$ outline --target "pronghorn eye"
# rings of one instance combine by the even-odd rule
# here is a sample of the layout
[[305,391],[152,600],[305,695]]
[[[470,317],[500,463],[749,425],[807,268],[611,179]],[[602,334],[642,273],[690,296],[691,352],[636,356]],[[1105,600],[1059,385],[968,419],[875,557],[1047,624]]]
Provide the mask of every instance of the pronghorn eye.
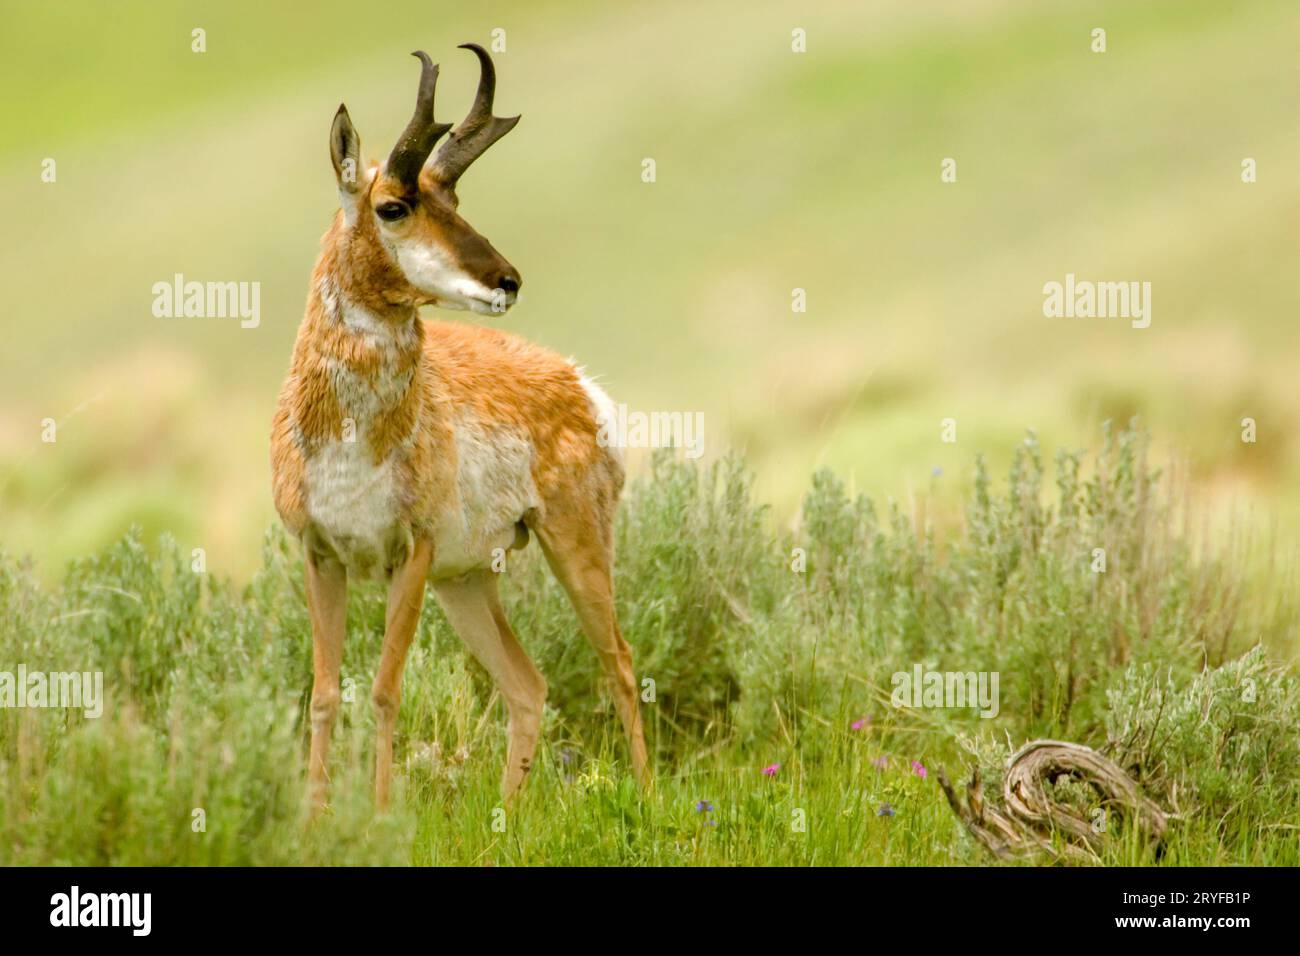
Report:
[[392,222],[398,220],[409,214],[409,208],[405,203],[399,202],[389,202],[381,205],[376,208],[376,213],[383,221]]

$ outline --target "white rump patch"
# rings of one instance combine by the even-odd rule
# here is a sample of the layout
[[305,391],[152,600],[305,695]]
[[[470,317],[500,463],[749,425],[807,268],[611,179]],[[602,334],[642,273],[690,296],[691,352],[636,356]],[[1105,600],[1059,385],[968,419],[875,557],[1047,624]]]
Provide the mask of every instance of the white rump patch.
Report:
[[[617,426],[617,409],[612,399],[598,383],[584,373],[584,369],[575,364],[575,370],[579,373],[580,383],[587,394],[596,420],[598,432],[603,429],[607,435]],[[622,467],[625,462],[624,450],[618,443],[612,443],[604,449]]]

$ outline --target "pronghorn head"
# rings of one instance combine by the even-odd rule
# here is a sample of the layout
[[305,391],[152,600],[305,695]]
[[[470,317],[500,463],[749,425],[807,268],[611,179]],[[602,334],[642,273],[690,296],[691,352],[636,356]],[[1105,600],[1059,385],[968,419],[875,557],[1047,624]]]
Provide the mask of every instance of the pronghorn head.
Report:
[[343,105],[335,116],[330,136],[331,155],[339,187],[350,267],[357,281],[390,303],[435,305],[484,313],[503,312],[515,303],[521,282],[518,271],[458,213],[455,187],[461,175],[478,156],[517,124],[519,116],[505,119],[492,116],[496,72],[488,52],[476,44],[462,44],[479,58],[481,73],[475,101],[468,115],[435,153],[434,146],[452,127],[434,121],[433,104],[438,68],[422,50],[413,54],[421,60],[422,70],[414,115],[383,166],[360,169],[360,140]]

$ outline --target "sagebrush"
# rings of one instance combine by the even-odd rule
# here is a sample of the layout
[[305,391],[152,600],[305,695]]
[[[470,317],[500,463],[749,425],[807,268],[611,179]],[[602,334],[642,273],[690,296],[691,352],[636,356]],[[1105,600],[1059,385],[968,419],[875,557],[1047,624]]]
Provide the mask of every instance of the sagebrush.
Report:
[[[1060,737],[1111,750],[1177,818],[1162,856],[1117,842],[1110,863],[1300,862],[1296,835],[1299,692],[1287,663],[1295,652],[1295,609],[1281,572],[1194,544],[1176,519],[1182,502],[1146,460],[1146,437],[1132,427],[1105,435],[1098,456],[1058,452],[1051,483],[1032,434],[1018,450],[1006,485],[997,485],[977,462],[964,526],[940,530],[919,523],[896,503],[880,508],[826,472],[815,475],[796,528],[777,528],[751,494],[751,475],[736,457],[703,469],[663,452],[629,490],[618,530],[618,613],[635,652],[658,784],[643,795],[628,780],[615,717],[569,604],[532,549],[512,557],[504,590],[513,624],[550,684],[542,755],[525,797],[503,825],[496,789],[504,720],[486,675],[466,655],[433,602],[427,602],[403,685],[395,811],[377,819],[369,805],[368,692],[383,630],[383,592],[377,585],[353,596],[343,670],[345,703],[334,763],[332,813],[308,828],[303,803],[311,647],[297,549],[275,528],[265,538],[262,570],[242,589],[196,569],[196,555],[167,539],[151,550],[135,534],[69,568],[60,587],[44,588],[23,561],[0,558],[0,670],[103,671],[107,702],[99,720],[72,710],[0,709],[0,863],[982,863],[949,814],[926,765],[985,760],[995,784],[998,754],[1032,736]],[[984,721],[972,710],[898,710],[889,703],[891,675],[919,664],[937,670],[1000,673],[1000,714]]]

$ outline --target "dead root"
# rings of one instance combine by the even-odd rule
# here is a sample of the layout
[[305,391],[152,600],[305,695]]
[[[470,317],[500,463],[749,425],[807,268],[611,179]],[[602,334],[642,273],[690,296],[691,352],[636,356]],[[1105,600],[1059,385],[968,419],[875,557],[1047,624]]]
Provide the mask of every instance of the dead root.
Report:
[[[1007,762],[1000,807],[985,806],[978,767],[967,786],[964,804],[940,767],[936,775],[952,810],[974,838],[999,859],[1021,859],[1041,854],[1071,862],[1094,862],[1105,841],[1107,831],[1116,815],[1128,816],[1153,844],[1161,842],[1168,820],[1163,810],[1144,795],[1136,783],[1115,763],[1090,748],[1067,742],[1039,740],[1025,744]],[[1076,807],[1053,797],[1052,787],[1066,778],[1088,785],[1097,798],[1086,814]]]

